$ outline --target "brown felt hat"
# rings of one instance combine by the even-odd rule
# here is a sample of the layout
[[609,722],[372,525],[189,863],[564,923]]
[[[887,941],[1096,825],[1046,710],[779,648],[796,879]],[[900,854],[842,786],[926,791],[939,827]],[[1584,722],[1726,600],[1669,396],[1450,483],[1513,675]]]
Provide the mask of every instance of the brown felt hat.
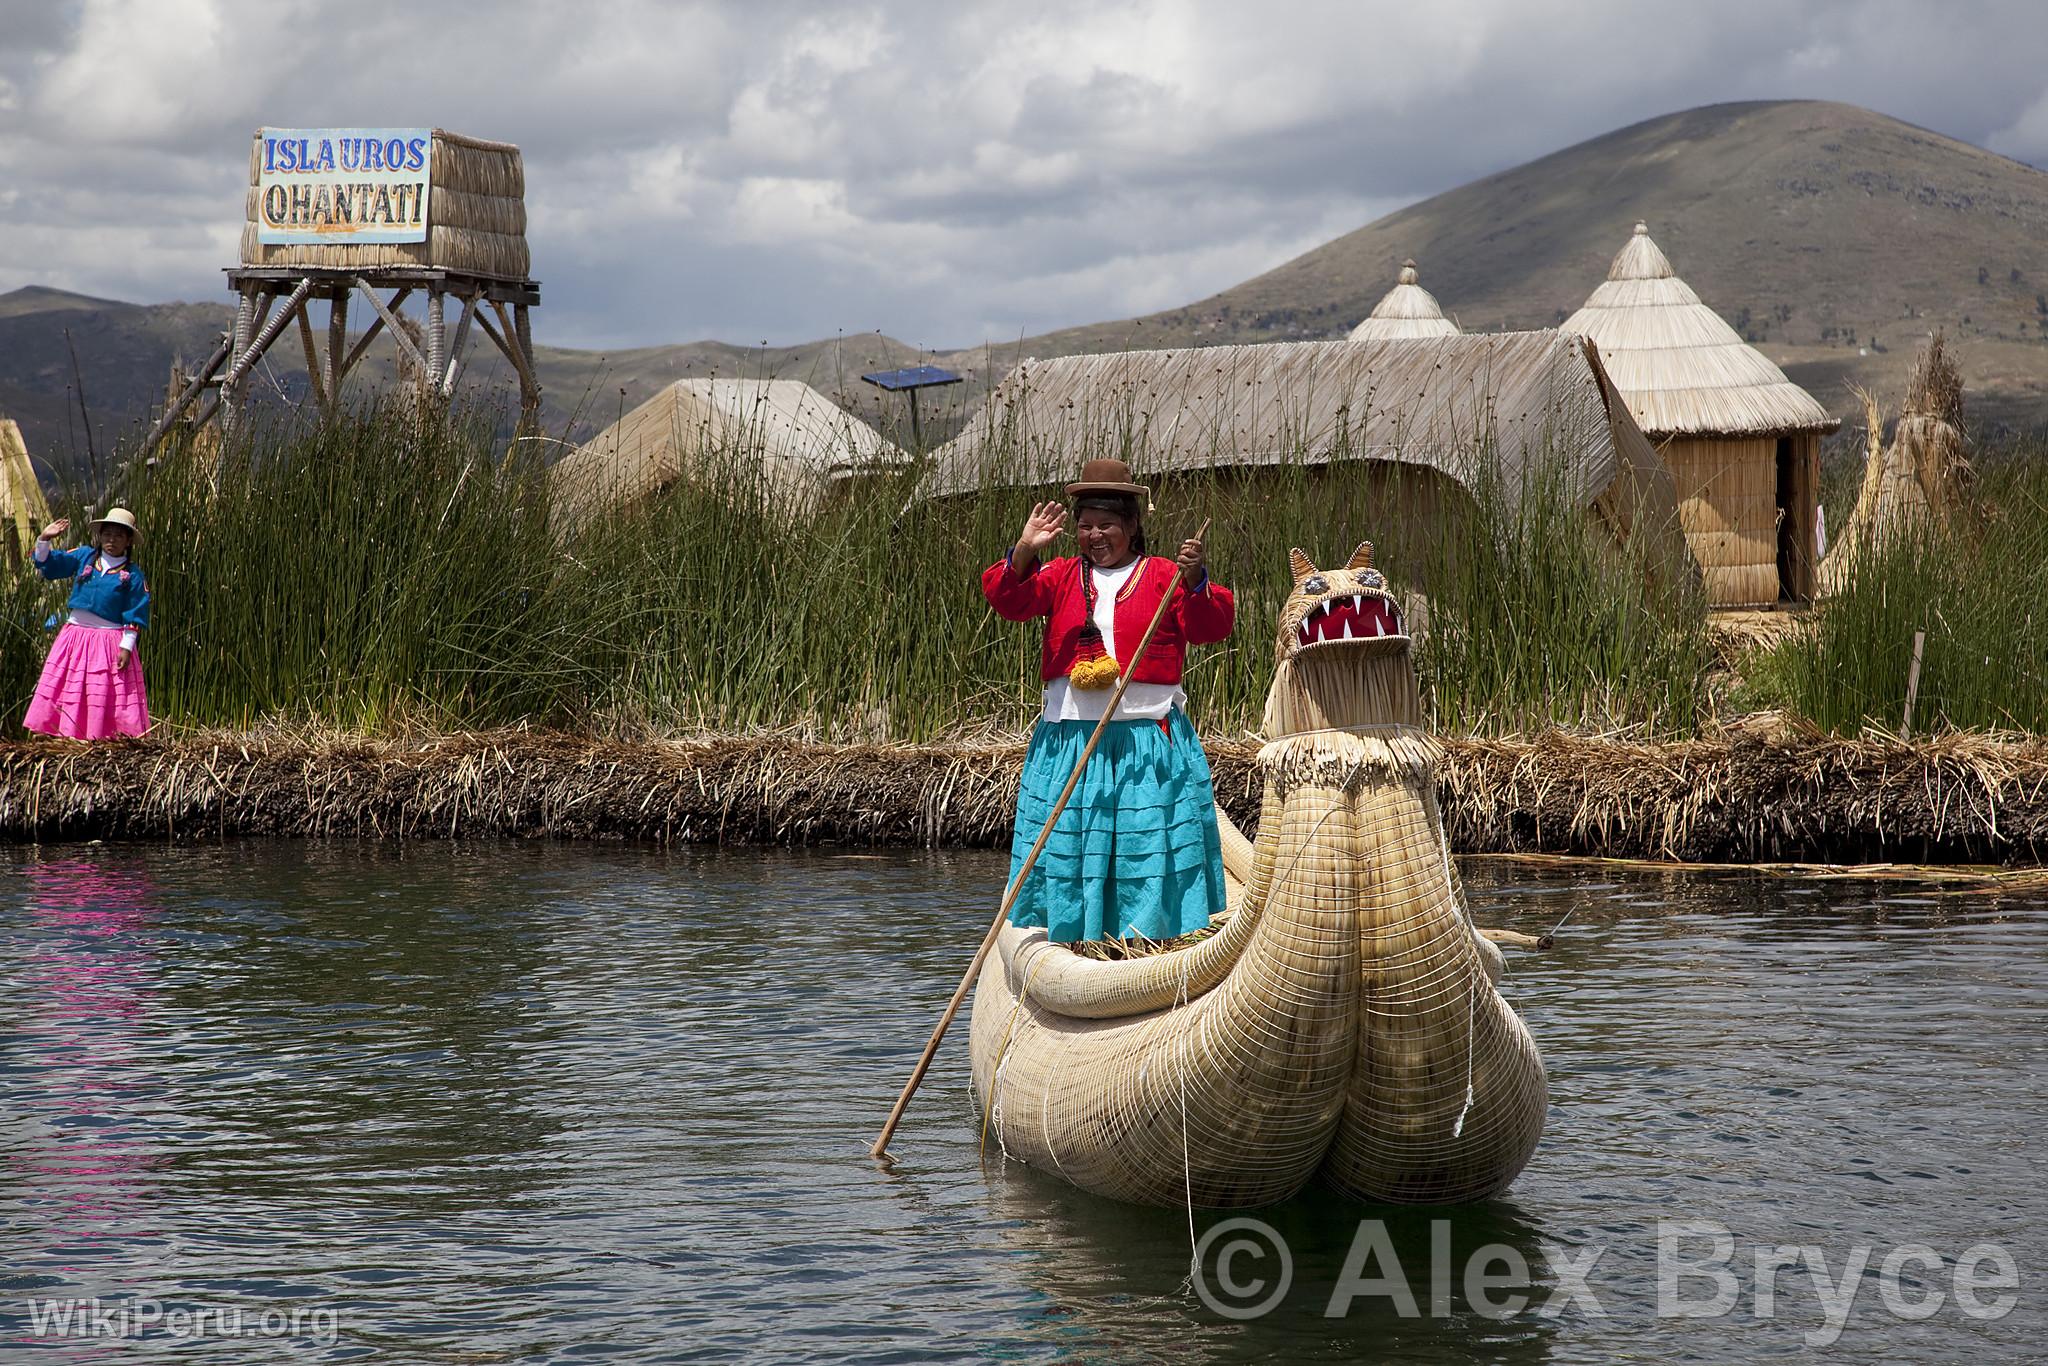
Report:
[[1091,492],[1107,492],[1149,497],[1149,488],[1132,482],[1130,467],[1126,462],[1114,459],[1096,459],[1085,462],[1078,481],[1064,486],[1069,497]]

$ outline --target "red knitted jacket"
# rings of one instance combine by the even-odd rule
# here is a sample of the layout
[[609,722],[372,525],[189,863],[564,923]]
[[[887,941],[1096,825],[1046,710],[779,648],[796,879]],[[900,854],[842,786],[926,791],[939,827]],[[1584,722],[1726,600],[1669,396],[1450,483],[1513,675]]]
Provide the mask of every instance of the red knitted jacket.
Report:
[[[1005,558],[988,567],[981,576],[984,595],[997,614],[1015,622],[1047,617],[1040,674],[1047,683],[1068,673],[1076,661],[1080,631],[1086,619],[1079,557],[1069,556],[1041,564],[1029,575],[1019,579]],[[1181,681],[1186,646],[1218,642],[1228,637],[1234,624],[1234,599],[1230,589],[1208,579],[1197,592],[1179,588],[1144,657],[1133,666],[1128,660],[1118,659],[1134,682],[1176,684]],[[1146,557],[1118,595],[1114,615],[1115,644],[1120,653],[1136,648],[1175,573],[1175,561],[1162,557]]]

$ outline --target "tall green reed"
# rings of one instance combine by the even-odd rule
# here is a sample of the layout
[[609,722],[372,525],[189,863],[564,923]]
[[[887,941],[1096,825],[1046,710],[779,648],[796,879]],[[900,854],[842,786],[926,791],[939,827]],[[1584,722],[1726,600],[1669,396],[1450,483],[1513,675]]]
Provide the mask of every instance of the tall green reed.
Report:
[[[117,490],[141,515],[156,618],[142,645],[154,712],[174,726],[304,717],[352,728],[553,723],[618,731],[793,729],[833,740],[916,739],[1023,728],[1037,709],[1039,629],[996,618],[981,595],[979,574],[1008,550],[1031,504],[1060,492],[1005,477],[1019,453],[1000,436],[986,453],[990,486],[971,496],[911,503],[919,469],[846,484],[814,511],[798,511],[760,458],[761,432],[725,431],[698,453],[690,473],[663,492],[567,526],[541,469],[506,455],[480,416],[423,424],[397,403],[314,428],[260,430],[216,466],[191,448],[174,449]],[[1549,460],[1510,481],[1485,472],[1489,451],[1478,441],[1466,481],[1297,441],[1271,465],[1157,474],[1146,528],[1154,553],[1169,554],[1207,518],[1210,572],[1238,593],[1238,629],[1229,641],[1193,651],[1186,679],[1194,718],[1211,735],[1255,728],[1272,672],[1275,619],[1289,590],[1288,548],[1338,563],[1364,538],[1422,625],[1416,660],[1437,724],[1471,732],[1557,725],[1686,733],[1700,720],[1706,664],[1702,609],[1689,579],[1659,572],[1647,540],[1621,548],[1581,508]],[[19,574],[0,593],[0,677],[19,717],[48,637],[34,627],[63,596]],[[1072,461],[1118,454],[1146,471],[1151,434],[1135,421],[1105,423],[1069,452]],[[62,499],[82,523],[85,496]]]
[[[791,517],[743,461],[707,459],[695,478],[620,516],[577,555],[615,589],[635,646],[607,694],[620,711],[656,724],[720,729],[789,725],[840,738],[925,738],[971,728],[1017,729],[1027,724],[1038,700],[1038,628],[997,619],[980,594],[979,575],[1009,548],[1030,506],[1059,489],[1019,486],[1012,475],[1022,457],[999,436],[985,456],[986,488],[970,496],[909,504],[917,472],[866,483],[809,520]],[[1703,607],[1694,581],[1656,564],[1648,538],[1620,548],[1575,501],[1559,460],[1521,473],[1518,483],[1481,475],[1464,486],[1428,470],[1350,459],[1331,461],[1301,442],[1284,459],[1262,467],[1181,472],[1151,479],[1155,509],[1145,524],[1153,553],[1169,554],[1207,519],[1210,571],[1238,594],[1238,628],[1230,641],[1194,650],[1186,677],[1193,715],[1213,733],[1255,728],[1272,674],[1274,622],[1289,590],[1289,546],[1339,563],[1360,539],[1373,539],[1396,589],[1419,590],[1429,626],[1417,659],[1437,722],[1467,731],[1548,726],[1688,732],[1700,721],[1708,660]],[[1071,457],[1117,455],[1144,469],[1148,435],[1140,423],[1108,420]]]
[[[74,489],[58,499],[82,535],[89,502],[124,501],[137,510],[145,535],[135,554],[151,585],[152,623],[140,644],[153,714],[175,725],[247,725],[268,717],[303,717],[350,727],[493,724],[565,712],[583,680],[583,577],[564,574],[547,525],[542,470],[498,455],[487,421],[475,413],[424,423],[397,403],[310,428],[279,425],[256,432],[218,459],[189,445],[172,446],[152,465],[129,467],[117,488],[98,498]],[[12,690],[24,695],[34,680],[11,639],[0,661]],[[31,595],[61,612],[64,584]]]
[[1903,527],[1861,555],[1841,589],[1818,606],[1813,628],[1783,643],[1761,669],[1781,695],[1775,699],[1830,730],[1851,734],[1870,724],[1895,731],[1903,724],[1914,634],[1926,633],[1913,722],[1914,732],[1944,729],[2048,730],[2048,464],[2039,448],[2020,447],[1981,459],[1972,495],[1943,526],[1930,521]]

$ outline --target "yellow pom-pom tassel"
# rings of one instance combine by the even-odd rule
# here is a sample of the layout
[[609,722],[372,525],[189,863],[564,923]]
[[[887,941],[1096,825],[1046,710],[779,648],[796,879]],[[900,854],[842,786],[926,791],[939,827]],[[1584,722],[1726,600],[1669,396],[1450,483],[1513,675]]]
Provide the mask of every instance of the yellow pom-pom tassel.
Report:
[[1070,671],[1069,677],[1073,687],[1091,691],[1113,687],[1120,677],[1120,667],[1115,659],[1106,656],[1077,662]]

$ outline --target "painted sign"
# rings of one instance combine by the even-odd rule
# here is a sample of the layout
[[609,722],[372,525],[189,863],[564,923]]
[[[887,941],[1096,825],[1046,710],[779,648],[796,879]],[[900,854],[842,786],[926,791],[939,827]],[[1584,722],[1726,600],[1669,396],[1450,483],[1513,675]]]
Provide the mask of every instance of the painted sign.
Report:
[[390,243],[426,241],[433,141],[430,129],[264,129],[259,132],[257,227],[262,243]]

